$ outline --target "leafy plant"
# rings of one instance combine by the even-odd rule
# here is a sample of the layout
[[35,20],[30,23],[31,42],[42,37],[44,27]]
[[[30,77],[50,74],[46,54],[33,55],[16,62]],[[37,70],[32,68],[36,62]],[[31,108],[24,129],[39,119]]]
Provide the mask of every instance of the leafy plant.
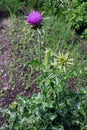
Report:
[[87,23],[87,12],[86,14],[87,10],[86,12],[87,8],[87,2],[76,0],[72,0],[69,5],[68,8],[68,10],[64,12],[64,14],[66,18],[66,19],[69,23],[72,28],[75,29],[78,34],[80,34],[86,29]]
[[46,13],[47,15],[47,13],[51,15],[54,14],[52,15],[57,15],[59,17],[65,9],[67,7],[69,0],[45,0],[45,1],[42,8],[43,8]]
[[85,29],[82,33],[81,38],[83,38],[87,39],[87,29]]
[[[55,53],[53,53],[51,49],[47,49],[41,66],[41,75],[38,80],[38,84],[41,92],[37,93],[39,94],[34,94],[31,98],[21,97],[18,98],[19,102],[15,102],[10,105],[8,109],[4,109],[2,110],[3,114],[7,119],[7,124],[5,127],[5,129],[14,130],[20,130],[24,129],[29,130],[49,130],[76,130],[74,129],[81,130],[86,130],[87,128],[87,97],[86,88],[82,88],[76,91],[72,90],[68,90],[68,87],[67,82],[69,78],[73,76],[72,74],[71,76],[71,65],[69,65],[70,58],[66,54],[62,54],[62,55],[64,58],[64,62],[60,62],[61,55],[60,55],[57,57]],[[62,65],[66,66],[66,71],[65,71],[58,66]],[[63,63],[68,63],[66,64],[70,66],[67,66]],[[59,62],[56,61],[58,60]],[[66,59],[67,57],[67,61]]]

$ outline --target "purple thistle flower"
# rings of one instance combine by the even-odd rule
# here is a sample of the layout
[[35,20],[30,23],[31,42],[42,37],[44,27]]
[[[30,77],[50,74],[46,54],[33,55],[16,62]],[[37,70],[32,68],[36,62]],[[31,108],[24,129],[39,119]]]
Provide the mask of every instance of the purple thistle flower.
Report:
[[30,13],[27,18],[28,23],[32,25],[32,26],[36,26],[40,24],[42,20],[42,14],[41,16],[40,12],[36,11],[34,11]]

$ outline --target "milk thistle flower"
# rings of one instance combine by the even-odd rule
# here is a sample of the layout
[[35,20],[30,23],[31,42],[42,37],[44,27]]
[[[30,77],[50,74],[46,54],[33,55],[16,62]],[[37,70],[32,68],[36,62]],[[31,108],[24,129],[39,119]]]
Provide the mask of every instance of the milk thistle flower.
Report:
[[58,65],[59,69],[63,69],[65,71],[67,66],[71,65],[72,63],[73,65],[73,59],[70,59],[69,57],[69,53],[67,52],[66,54],[62,53],[59,51],[59,55],[57,55],[59,56],[55,55],[56,57],[56,61],[53,63],[56,65]]
[[31,12],[27,17],[27,20],[30,25],[34,26],[38,26],[41,22],[42,21],[42,17],[41,13],[37,11],[35,11]]

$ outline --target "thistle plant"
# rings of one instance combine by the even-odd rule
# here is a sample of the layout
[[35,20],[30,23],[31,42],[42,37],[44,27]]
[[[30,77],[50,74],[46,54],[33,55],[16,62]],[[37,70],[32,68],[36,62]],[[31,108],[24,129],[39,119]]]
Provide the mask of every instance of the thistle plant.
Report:
[[38,52],[39,62],[41,62],[41,32],[39,28],[38,27],[41,23],[43,19],[42,14],[38,11],[32,11],[27,17],[27,19],[28,23],[34,27],[35,27],[35,28],[37,32],[37,36],[38,48]]
[[[53,53],[51,49],[46,49],[45,53],[44,64],[47,68],[48,65],[53,65],[51,66],[58,68],[56,69],[64,70],[62,71],[66,72],[66,69],[71,65],[73,65],[73,61],[74,59],[73,58],[69,58],[69,52],[65,53],[59,51],[59,54],[58,55],[54,53]],[[52,58],[52,62],[51,64],[51,60]]]

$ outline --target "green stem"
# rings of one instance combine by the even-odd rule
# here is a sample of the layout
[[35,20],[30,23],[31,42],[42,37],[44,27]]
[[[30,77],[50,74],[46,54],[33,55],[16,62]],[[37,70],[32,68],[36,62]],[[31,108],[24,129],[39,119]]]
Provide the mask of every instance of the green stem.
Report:
[[40,31],[41,30],[37,29],[38,33],[38,43],[39,41],[38,51],[39,57],[38,55],[39,63],[41,63],[41,36]]

